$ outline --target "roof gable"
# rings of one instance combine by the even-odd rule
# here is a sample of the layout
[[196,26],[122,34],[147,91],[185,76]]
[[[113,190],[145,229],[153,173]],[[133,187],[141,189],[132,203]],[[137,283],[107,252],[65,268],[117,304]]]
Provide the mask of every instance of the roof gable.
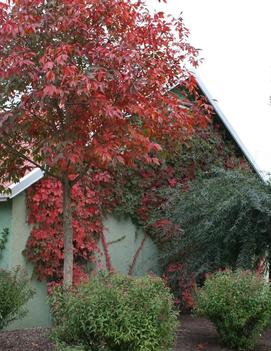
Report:
[[[225,115],[220,108],[217,102],[211,95],[198,75],[195,74],[196,79],[198,86],[202,93],[207,99],[214,109],[216,114],[227,130],[239,148],[242,153],[250,164],[257,174],[262,180],[266,182],[267,180],[266,176],[261,171],[255,160],[250,153],[228,120]],[[19,183],[14,183],[9,186],[11,193],[9,194],[0,194],[0,201],[6,201],[7,199],[11,199],[18,195],[29,187],[33,184],[40,180],[44,176],[44,172],[40,168],[36,168],[20,179]],[[175,86],[172,90],[176,88]]]
[[260,169],[260,168],[244,144],[241,140],[234,128],[232,126],[227,118],[223,112],[220,108],[218,103],[217,102],[211,95],[204,84],[201,80],[198,75],[196,77],[197,83],[200,89],[204,95],[205,95],[209,102],[213,107],[215,112],[236,143],[245,157],[259,177],[264,181],[268,181],[267,180],[264,174]]
[[32,185],[42,178],[43,178],[44,174],[42,170],[40,168],[36,168],[27,174],[22,178],[21,178],[19,182],[11,184],[8,188],[10,190],[10,194],[4,194],[0,195],[0,201],[6,201],[7,199],[11,199],[18,195]]

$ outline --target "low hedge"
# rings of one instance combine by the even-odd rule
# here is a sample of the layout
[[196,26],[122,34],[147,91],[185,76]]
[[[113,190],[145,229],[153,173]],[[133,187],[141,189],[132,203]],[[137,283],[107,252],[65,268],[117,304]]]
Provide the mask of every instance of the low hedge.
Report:
[[177,324],[177,317],[171,293],[161,278],[148,276],[136,278],[119,274],[106,275],[100,274],[90,279],[89,283],[83,284],[66,293],[60,288],[55,289],[50,298],[52,312],[56,326],[53,337],[58,344],[80,346],[87,350],[98,351],[171,351],[174,343]]
[[206,317],[214,324],[221,339],[226,345],[232,348],[240,350],[248,350],[254,348],[260,335],[271,322],[271,295],[270,284],[260,277],[249,271],[238,271],[234,272],[230,270],[216,273],[207,279],[204,286],[196,292],[196,310],[197,315]]

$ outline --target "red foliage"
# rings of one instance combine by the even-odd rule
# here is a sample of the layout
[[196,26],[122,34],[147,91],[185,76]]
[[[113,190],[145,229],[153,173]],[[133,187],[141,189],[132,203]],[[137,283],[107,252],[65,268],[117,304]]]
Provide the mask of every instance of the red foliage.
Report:
[[[180,82],[187,88],[190,94],[196,94],[195,81],[190,75],[186,67],[187,61],[196,67],[198,51],[188,43],[188,32],[180,17],[178,20],[164,16],[162,12],[152,15],[147,11],[143,1],[113,0],[102,1],[92,0],[65,0],[50,2],[42,0],[16,0],[12,6],[0,3],[0,78],[6,82],[3,106],[16,95],[20,96],[20,104],[16,103],[11,113],[5,109],[1,109],[0,117],[5,126],[1,134],[3,153],[10,156],[11,150],[17,150],[17,154],[13,151],[13,161],[9,156],[2,160],[6,177],[12,178],[14,173],[21,173],[24,163],[20,162],[21,158],[29,159],[34,166],[38,165],[48,172],[61,178],[66,174],[77,174],[83,171],[88,163],[95,167],[106,166],[110,163],[132,164],[137,158],[153,164],[158,164],[157,152],[162,150],[164,135],[171,134],[171,145],[186,140],[192,132],[195,125],[206,125],[209,116],[201,112],[205,105],[197,94],[194,104],[190,104],[193,114],[184,107],[176,96],[168,93],[169,88]],[[10,138],[4,141],[3,136]]]
[[[63,221],[62,198],[62,187],[59,181],[52,178],[46,178],[32,186],[28,191],[28,221],[33,227],[24,252],[29,261],[33,263],[39,279],[44,279],[58,281],[62,279],[64,254],[63,253]],[[72,199],[74,243],[74,255],[75,261],[74,270],[74,283],[87,279],[86,270],[86,263],[95,261],[95,255],[99,250],[97,246],[97,241],[103,232],[102,217],[102,207],[107,203],[107,212],[112,207],[103,199],[109,197],[110,189],[110,176],[104,172],[95,174],[91,182],[88,179],[88,187],[81,182],[76,184],[72,189]]]
[[[194,306],[193,291],[196,286],[195,280],[192,274],[188,274],[185,266],[181,263],[173,263],[168,266],[164,276],[165,280],[170,280],[170,284],[173,289],[177,295],[178,304],[181,304],[181,308],[184,310],[191,310]],[[174,281],[175,286],[172,285]]]
[[[106,213],[117,206],[121,206],[123,214],[131,204],[130,202],[135,201],[133,212],[129,214],[149,233],[158,230],[160,243],[169,240],[180,232],[180,228],[175,225],[163,216],[149,227],[149,221],[153,210],[163,205],[165,199],[159,191],[160,189],[182,185],[182,190],[186,190],[185,184],[194,177],[196,168],[208,169],[205,164],[206,160],[205,154],[199,159],[198,164],[191,165],[193,158],[189,153],[188,163],[182,162],[182,156],[186,159],[191,148],[185,154],[177,153],[181,159],[174,157],[169,164],[165,161],[158,166],[151,166],[140,163],[137,168],[111,169],[111,173],[99,172],[92,176],[93,180],[88,190],[84,190],[79,186],[74,187],[73,191],[74,197],[74,206],[78,207],[75,212],[77,220],[74,220],[74,230],[82,234],[78,236],[81,243],[85,233],[92,228],[96,228],[94,237],[95,241],[101,234],[102,223],[101,208]],[[39,276],[51,279],[60,279],[62,275],[61,271],[63,263],[62,218],[61,206],[62,202],[61,186],[58,181],[47,179],[29,190],[28,202],[29,206],[29,221],[35,225],[28,243],[27,254],[30,259],[36,266]],[[193,281],[187,278],[182,282],[186,270],[174,265],[169,267],[167,275],[175,276],[174,280],[178,281],[177,291],[180,299],[186,307],[190,308],[192,303],[191,292]],[[243,163],[242,159],[233,158],[234,150],[230,152],[225,145],[222,137],[217,135],[217,141],[213,148],[211,161],[220,159],[225,168],[229,158],[234,161],[236,167],[239,161]],[[76,266],[83,270],[80,276],[84,273],[84,267],[80,264],[84,260],[93,259],[92,252],[98,248],[93,248],[91,243],[89,250],[86,245],[84,256],[77,248],[81,246],[77,242],[75,237],[75,256]],[[113,269],[110,257],[106,255],[107,268]],[[86,215],[85,207],[88,202],[91,205]],[[126,200],[124,193],[128,187],[129,195]],[[81,196],[82,191],[87,191],[89,196]],[[80,226],[79,218],[83,217],[82,226]],[[208,138],[214,138],[211,131]],[[192,167],[195,172],[190,172]],[[61,246],[57,247],[60,240]],[[93,235],[89,236],[93,241]],[[47,240],[51,243],[47,246]],[[80,217],[76,213],[81,213]]]
[[[142,0],[62,0],[56,1],[34,0],[17,0],[0,3],[0,87],[1,91],[0,112],[0,183],[18,180],[28,168],[39,167],[47,174],[62,182],[64,189],[64,221],[65,251],[64,278],[68,286],[72,281],[72,243],[82,242],[84,237],[85,217],[96,215],[89,212],[85,215],[85,204],[78,204],[82,211],[73,209],[75,217],[71,220],[70,193],[75,184],[91,169],[106,169],[117,164],[132,166],[139,160],[149,164],[158,165],[162,148],[173,149],[175,145],[185,142],[193,132],[195,126],[205,126],[209,118],[209,109],[205,112],[205,103],[195,90],[195,81],[187,68],[187,63],[196,67],[198,51],[188,43],[189,33],[181,18],[175,19],[161,13],[150,14]],[[61,233],[60,188],[56,205],[58,209],[50,219],[44,219],[42,211],[33,215],[40,224],[33,233],[37,240],[45,240],[47,246],[53,245],[45,239],[54,235],[51,231]],[[184,93],[182,105],[177,96],[168,92],[176,83],[184,86],[190,93]],[[87,248],[74,247],[81,257],[87,259],[94,243]],[[92,203],[93,193],[84,194],[82,185],[72,191],[75,202],[75,193],[81,192]],[[48,268],[47,276],[59,274],[57,267],[52,271]],[[165,135],[170,135],[170,143],[164,144]],[[100,229],[91,224],[91,233]],[[61,235],[56,238],[62,247]],[[195,97],[195,103],[190,102],[191,95]],[[186,102],[191,106],[189,110],[184,106]],[[63,258],[58,249],[58,260]],[[46,220],[50,228],[44,229]],[[53,261],[54,268],[59,265]]]

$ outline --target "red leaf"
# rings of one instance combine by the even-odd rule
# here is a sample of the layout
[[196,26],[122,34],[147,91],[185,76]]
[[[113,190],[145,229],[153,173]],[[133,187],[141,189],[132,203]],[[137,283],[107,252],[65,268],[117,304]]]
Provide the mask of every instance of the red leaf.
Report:
[[55,75],[53,71],[48,71],[46,75],[47,80],[50,82],[55,80]]
[[46,62],[43,67],[44,70],[52,70],[54,66],[54,63],[49,61],[50,62]]

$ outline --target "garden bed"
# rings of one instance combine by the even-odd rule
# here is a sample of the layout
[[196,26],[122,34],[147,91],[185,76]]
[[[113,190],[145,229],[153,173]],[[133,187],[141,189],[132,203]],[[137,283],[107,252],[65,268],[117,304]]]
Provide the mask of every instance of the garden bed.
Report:
[[[211,323],[204,319],[194,318],[190,316],[183,316],[181,320],[181,325],[179,331],[178,329],[177,343],[175,351],[232,351],[225,347],[221,347],[219,344],[218,336],[214,328]],[[256,351],[271,351],[271,327],[264,335],[261,339],[259,344],[256,349]]]
[[[177,343],[175,351],[230,351],[229,349],[219,346],[218,338],[214,329],[210,323],[203,319],[197,319],[190,316],[182,316],[181,325],[178,331]],[[32,329],[2,332],[0,334],[0,351],[54,351],[54,348],[49,338],[49,329],[34,328]],[[271,327],[261,339],[259,345],[256,350],[259,351],[271,351]]]
[[53,351],[55,350],[49,338],[50,329],[42,328],[34,328],[30,329],[26,329],[11,331],[0,332],[0,351]]

